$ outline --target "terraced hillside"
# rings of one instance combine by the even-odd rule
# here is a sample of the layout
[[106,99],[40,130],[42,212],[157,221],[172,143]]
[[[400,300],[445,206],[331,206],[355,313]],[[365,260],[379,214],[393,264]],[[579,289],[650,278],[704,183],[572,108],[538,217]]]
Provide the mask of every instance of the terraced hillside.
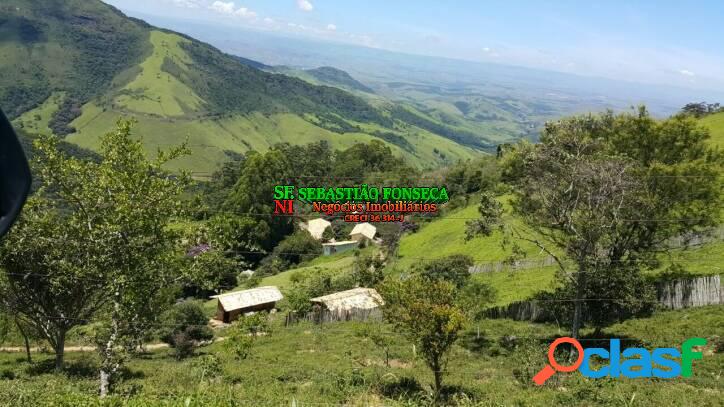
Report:
[[[356,143],[379,139],[390,145],[398,155],[421,167],[431,167],[467,158],[493,145],[459,136],[458,130],[403,116],[395,113],[400,110],[392,103],[375,103],[336,87],[316,85],[300,79],[260,70],[249,63],[223,53],[208,45],[174,32],[160,30],[125,15],[98,0],[9,0],[0,5],[0,104],[17,126],[31,133],[58,135],[79,146],[92,149],[97,147],[98,137],[111,129],[121,115],[138,119],[138,132],[143,135],[149,151],[187,141],[194,154],[174,165],[201,173],[211,172],[230,155],[251,150],[263,150],[278,142],[303,143],[327,139],[335,148],[344,148]],[[349,82],[351,78],[341,71],[322,70],[317,74]]]

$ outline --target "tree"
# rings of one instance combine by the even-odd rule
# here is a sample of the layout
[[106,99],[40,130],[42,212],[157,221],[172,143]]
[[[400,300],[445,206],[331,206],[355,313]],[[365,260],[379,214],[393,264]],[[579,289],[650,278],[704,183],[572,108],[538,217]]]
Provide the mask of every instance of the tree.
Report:
[[4,272],[0,281],[0,300],[6,312],[15,315],[24,332],[36,332],[47,341],[55,353],[55,369],[60,372],[64,366],[64,351],[66,334],[70,329],[87,321],[102,307],[107,297],[105,291],[106,285],[97,266],[95,256],[100,255],[91,244],[91,234],[83,224],[83,220],[78,216],[62,214],[60,206],[41,196],[42,190],[28,201],[18,222],[0,246],[0,263]]
[[159,333],[160,338],[176,350],[176,358],[181,359],[191,355],[194,347],[198,342],[213,339],[213,333],[207,325],[208,320],[202,308],[198,303],[190,301],[185,301],[175,305],[164,313],[161,319],[162,328]]
[[198,297],[204,296],[210,292],[219,292],[223,289],[236,286],[239,273],[239,263],[232,259],[227,258],[222,252],[209,248],[201,253],[193,253],[193,250],[199,250],[199,247],[205,246],[194,246],[187,253],[187,264],[183,266],[186,271],[186,276],[183,289],[183,295],[186,296],[192,295]]
[[227,350],[233,354],[236,359],[241,360],[246,359],[251,353],[255,341],[260,333],[268,333],[269,326],[268,323],[268,315],[265,313],[256,313],[251,315],[242,316],[236,321],[232,325],[229,329],[229,334],[227,339],[224,344]]
[[331,226],[326,228],[325,228],[322,234],[322,242],[327,243],[331,241],[335,238],[335,234]]
[[345,150],[337,151],[335,155],[335,165],[332,172],[334,177],[344,179],[351,183],[361,183],[364,179],[366,174],[373,172],[381,172],[391,170],[398,164],[399,160],[395,158],[390,147],[378,140],[374,140],[366,144],[359,143]]
[[[647,316],[653,311],[657,303],[655,288],[640,272],[622,267],[613,267],[593,273],[588,273],[585,290],[582,296],[581,307],[582,323],[592,326],[595,330],[595,335],[600,335],[602,328],[614,323],[620,322],[633,317]],[[538,295],[535,299],[544,302],[547,307],[547,311],[556,316],[556,320],[560,323],[572,323],[575,309],[571,308],[569,299],[575,298],[575,284],[565,283],[552,292],[545,292]]]
[[444,371],[446,366],[446,355],[457,340],[467,321],[466,313],[457,305],[456,290],[454,283],[437,280],[431,281],[417,275],[407,279],[396,279],[386,280],[381,287],[381,293],[385,301],[383,311],[385,318],[408,337],[419,349],[426,363],[433,373],[435,394],[439,395],[442,388]]
[[281,259],[290,265],[310,260],[322,254],[322,244],[305,231],[297,231],[297,232],[283,239],[271,254]]
[[470,267],[473,266],[473,260],[469,256],[463,255],[452,255],[447,257],[439,259],[435,259],[423,264],[420,268],[420,275],[424,278],[433,281],[446,281],[454,284],[456,288],[462,288],[467,282],[470,276]]
[[[182,278],[178,269],[178,233],[168,227],[170,219],[181,209],[180,197],[190,178],[185,174],[170,176],[163,168],[166,163],[188,152],[184,145],[166,152],[160,151],[153,161],[146,158],[141,141],[131,136],[132,121],[119,120],[116,130],[100,138],[100,162],[96,163],[70,158],[59,152],[53,138],[41,138],[37,144],[38,154],[36,162],[40,178],[51,192],[58,210],[41,212],[54,217],[53,222],[45,221],[38,223],[48,228],[55,221],[60,231],[33,230],[34,234],[65,239],[47,239],[49,254],[63,257],[52,262],[58,270],[54,289],[71,292],[77,290],[79,299],[89,299],[69,309],[75,310],[82,305],[85,313],[100,307],[94,316],[101,322],[97,339],[101,356],[100,379],[100,395],[106,396],[125,357],[119,349],[134,349],[152,328],[159,310],[168,302],[170,287]],[[39,271],[48,261],[48,252],[38,249],[37,260],[30,263]],[[54,320],[70,320],[66,315],[54,316],[60,311],[57,305],[50,308]]]
[[700,102],[696,103],[688,103],[682,108],[681,112],[686,115],[690,115],[696,118],[699,118],[704,116],[722,111],[719,103],[715,103],[709,104],[705,102]]
[[270,250],[285,236],[291,233],[294,229],[293,218],[284,216],[274,217],[271,203],[275,185],[294,185],[294,177],[292,160],[280,149],[272,149],[264,153],[250,152],[244,162],[240,177],[222,207],[227,211],[242,216],[246,214],[251,214],[260,222],[265,222],[269,228],[270,232],[269,238],[261,246],[266,250]]
[[480,197],[480,202],[478,208],[480,218],[466,221],[466,240],[469,240],[478,235],[490,236],[495,229],[500,225],[500,221],[502,214],[502,205],[495,197],[493,193],[489,192],[483,192]]
[[201,232],[205,234],[201,239],[212,247],[221,251],[228,257],[239,262],[246,267],[258,262],[265,252],[264,248],[268,243],[271,232],[267,223],[250,216],[242,216],[226,213],[222,213],[211,218],[206,225],[207,230]]
[[[538,146],[523,144],[506,156],[505,176],[515,189],[514,212],[524,220],[524,225],[507,225],[508,229],[514,237],[533,243],[557,261],[572,303],[571,334],[577,338],[584,319],[584,302],[601,300],[601,294],[590,291],[597,283],[639,281],[637,275],[642,268],[656,266],[656,254],[669,238],[714,225],[720,217],[721,199],[720,191],[721,155],[707,147],[708,132],[690,118],[679,116],[659,122],[651,118],[643,107],[635,114],[607,114],[578,116],[547,124]],[[624,287],[618,286],[609,293],[625,292]],[[630,278],[612,278],[620,273],[628,274]],[[641,304],[629,302],[634,309]]]
[[367,254],[362,254],[356,253],[353,265],[352,276],[354,283],[361,287],[373,287],[380,283],[384,278],[383,268],[384,262],[379,255]]

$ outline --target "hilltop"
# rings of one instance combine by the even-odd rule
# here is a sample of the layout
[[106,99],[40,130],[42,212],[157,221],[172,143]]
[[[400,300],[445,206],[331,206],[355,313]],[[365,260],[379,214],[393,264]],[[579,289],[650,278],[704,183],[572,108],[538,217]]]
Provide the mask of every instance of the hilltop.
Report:
[[[431,167],[471,157],[479,150],[492,148],[492,144],[460,135],[456,129],[437,124],[431,119],[412,119],[399,107],[389,102],[375,104],[337,87],[316,85],[301,79],[263,70],[265,65],[225,54],[211,46],[179,33],[158,29],[140,20],[129,18],[116,9],[99,1],[8,0],[0,8],[0,104],[17,126],[32,134],[55,134],[74,144],[91,150],[98,147],[98,137],[111,129],[119,116],[131,116],[138,120],[138,131],[143,134],[146,148],[150,151],[187,141],[194,154],[174,165],[202,174],[211,172],[230,156],[252,150],[263,150],[278,142],[305,143],[326,139],[336,148],[344,148],[356,143],[379,139],[391,146],[397,155],[420,167]],[[310,73],[360,90],[361,85],[342,71],[322,69]]]

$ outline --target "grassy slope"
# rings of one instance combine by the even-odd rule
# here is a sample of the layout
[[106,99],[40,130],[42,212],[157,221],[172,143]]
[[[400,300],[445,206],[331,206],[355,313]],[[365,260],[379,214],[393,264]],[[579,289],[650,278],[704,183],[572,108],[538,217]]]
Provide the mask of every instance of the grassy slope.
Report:
[[707,116],[701,119],[701,123],[710,129],[711,138],[711,142],[715,145],[721,148],[724,148],[724,112],[719,113]]
[[[465,224],[467,220],[478,217],[477,204],[470,204],[469,206],[456,210],[424,226],[416,233],[404,236],[400,243],[398,266],[405,268],[417,263],[420,258],[439,258],[454,254],[464,254],[472,257],[476,263],[486,263],[502,261],[511,254],[510,250],[504,250],[501,246],[502,233],[497,230],[489,237],[477,237],[469,241],[465,241]],[[523,242],[520,247],[533,258],[540,258],[538,252],[533,245]],[[505,221],[520,224],[518,220],[506,214]],[[509,205],[505,204],[506,213],[511,209]]]
[[23,129],[28,133],[33,134],[51,135],[53,133],[49,126],[49,122],[54,114],[59,108],[59,106],[64,97],[64,92],[54,92],[47,100],[37,107],[24,113],[13,121],[13,125]]
[[[160,350],[130,361],[124,380],[115,389],[119,404],[133,406],[162,404],[197,406],[206,405],[266,405],[303,404],[386,405],[395,406],[425,404],[421,391],[408,388],[410,394],[403,394],[402,379],[428,387],[432,379],[422,360],[414,357],[409,343],[390,326],[382,324],[337,323],[318,326],[304,324],[283,328],[283,315],[277,315],[271,335],[258,338],[248,359],[237,361],[224,349],[224,342],[200,349],[200,354],[213,354],[219,358],[221,371],[217,378],[202,377],[202,372],[196,367],[198,356],[185,361],[176,361],[167,350]],[[545,347],[559,331],[556,326],[501,320],[484,320],[469,330],[452,350],[445,380],[473,400],[470,405],[625,405],[633,399],[640,406],[678,405],[719,406],[724,385],[720,379],[723,357],[721,353],[712,353],[713,345],[704,348],[705,358],[694,362],[693,378],[661,381],[644,379],[583,380],[578,373],[556,375],[556,383],[542,387],[531,386],[529,376],[516,379],[513,370],[527,370],[534,373],[545,364]],[[0,380],[0,404],[22,406],[49,405],[95,405],[97,401],[97,355],[92,352],[68,354],[69,375],[52,375],[52,355],[36,355],[36,363],[31,367],[17,354],[0,354],[0,370],[4,376],[14,375],[15,380]],[[656,313],[652,318],[633,320],[611,327],[606,331],[611,335],[643,342],[647,346],[679,346],[683,339],[694,336],[707,337],[711,343],[723,328],[721,316],[724,305],[688,310]],[[358,334],[362,330],[371,330],[390,338],[391,367],[384,366],[382,350]],[[500,342],[503,335],[514,335],[521,341],[532,341],[531,348],[506,349]]]
[[[494,263],[504,260],[511,253],[501,247],[502,234],[498,230],[488,237],[478,237],[466,243],[464,233],[466,220],[477,216],[477,205],[473,204],[450,213],[422,227],[417,233],[406,235],[401,240],[399,248],[399,260],[395,266],[401,270],[405,270],[426,259],[439,258],[455,254],[462,254],[470,256],[478,263]],[[512,271],[501,271],[475,274],[474,278],[489,282],[499,292],[495,305],[502,305],[527,298],[536,292],[550,288],[555,280],[556,266],[528,268]],[[718,241],[698,247],[673,250],[669,255],[661,256],[661,265],[658,269],[646,272],[653,275],[663,272],[673,263],[681,265],[688,275],[706,275],[721,274],[724,261],[724,242]],[[534,245],[520,242],[521,248],[526,251],[528,260],[541,259],[542,254]],[[505,215],[507,222],[520,224],[518,220],[509,215]]]
[[152,31],[150,35],[150,42],[153,48],[153,52],[140,66],[141,70],[131,83],[127,84],[122,90],[131,94],[122,94],[115,99],[115,104],[123,109],[138,113],[171,117],[183,116],[201,108],[203,100],[188,87],[175,77],[162,71],[162,66],[165,58],[169,58],[175,61],[180,61],[179,65],[183,67],[193,64],[193,60],[181,49],[180,44],[185,43],[190,43],[190,41],[176,35],[159,31]]
[[[141,64],[142,68],[120,93],[111,97],[111,103],[105,98],[84,105],[82,115],[71,123],[78,131],[68,137],[68,141],[90,149],[97,148],[99,136],[111,130],[116,119],[123,115],[129,115],[138,120],[137,133],[142,135],[149,151],[176,145],[188,139],[193,154],[174,163],[174,168],[183,168],[204,173],[212,172],[226,157],[225,151],[242,152],[253,150],[264,150],[275,143],[284,142],[303,144],[320,140],[328,140],[334,148],[345,148],[359,142],[367,142],[378,138],[366,133],[350,133],[340,134],[318,127],[295,114],[283,113],[269,115],[257,114],[231,114],[222,118],[198,118],[194,112],[204,101],[181,82],[160,68],[164,57],[188,63],[188,56],[179,44],[189,41],[177,35],[153,30],[149,38],[154,48],[152,54]],[[398,156],[402,156],[412,164],[422,167],[441,161],[439,155],[432,152],[435,148],[445,153],[448,161],[469,158],[477,154],[470,149],[438,136],[420,129],[407,133],[407,139],[415,148],[414,152],[406,151],[394,145],[390,145]],[[363,127],[365,132],[380,131],[391,131],[369,123]]]
[[[297,79],[253,69],[207,45],[175,33],[159,30],[126,16],[99,0],[9,0],[0,6],[0,101],[6,113],[31,134],[69,131],[67,123],[77,130],[68,140],[89,149],[97,147],[98,137],[111,129],[120,116],[136,117],[150,152],[160,146],[177,145],[188,137],[194,154],[174,165],[200,172],[212,172],[232,152],[263,150],[277,142],[306,143],[322,139],[330,141],[334,148],[344,148],[356,143],[385,138],[398,154],[419,167],[435,166],[473,156],[475,151],[442,137],[411,126],[398,129],[386,115],[385,105],[377,103],[374,109],[364,99],[332,87],[314,86]],[[361,133],[346,127],[344,135],[327,130],[336,122],[366,126]],[[436,148],[445,153],[446,160],[432,150]],[[313,116],[318,116],[321,123],[315,125]],[[395,135],[405,138],[404,142],[394,139]]]

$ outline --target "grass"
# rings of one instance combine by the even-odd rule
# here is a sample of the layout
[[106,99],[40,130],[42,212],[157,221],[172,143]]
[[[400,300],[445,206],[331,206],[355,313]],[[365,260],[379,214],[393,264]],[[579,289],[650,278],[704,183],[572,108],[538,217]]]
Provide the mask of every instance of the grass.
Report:
[[49,122],[54,114],[59,108],[59,106],[65,96],[64,92],[55,92],[44,102],[36,108],[28,111],[24,113],[13,121],[13,125],[21,128],[31,135],[53,135],[52,131],[48,126]]
[[[250,358],[238,361],[227,352],[222,342],[200,349],[197,356],[180,362],[173,359],[168,350],[158,350],[131,360],[108,405],[149,406],[154,405],[220,406],[225,405],[315,405],[324,404],[409,406],[430,404],[431,374],[409,342],[387,324],[346,322],[323,325],[300,324],[286,328],[281,327],[282,315],[276,315],[271,334],[257,339]],[[705,358],[694,362],[694,375],[687,379],[585,379],[577,373],[558,374],[544,387],[531,386],[530,377],[545,364],[546,347],[556,335],[566,334],[553,325],[497,320],[483,320],[471,325],[451,351],[445,379],[449,401],[454,396],[458,405],[626,405],[632,400],[640,406],[676,405],[719,406],[724,385],[720,378],[724,357],[711,345],[722,329],[723,305],[692,310],[661,312],[650,318],[630,321],[610,327],[607,333],[649,346],[679,346],[683,339],[694,336],[709,338],[711,343],[704,350]],[[52,355],[36,356],[36,362],[30,366],[17,354],[0,354],[0,404],[19,406],[52,405],[97,405],[97,356],[93,353],[70,353],[68,357],[69,368],[65,374],[52,374]],[[384,351],[362,335],[363,331],[375,331],[390,339],[391,367],[384,365]],[[203,356],[214,354],[219,360],[218,370],[210,368],[203,376],[199,366]]]
[[201,107],[205,102],[188,87],[175,77],[163,71],[163,62],[167,58],[172,60],[182,67],[193,64],[192,60],[180,47],[180,43],[190,43],[190,41],[177,35],[158,31],[150,31],[150,42],[153,48],[153,52],[145,61],[140,64],[141,69],[136,78],[122,89],[122,94],[115,98],[114,103],[129,111],[170,117],[183,116]]
[[[296,115],[290,114],[264,115],[260,114],[244,115],[237,114],[221,119],[165,118],[136,113],[129,113],[138,122],[134,133],[142,136],[146,150],[153,154],[158,148],[165,149],[187,141],[192,154],[171,163],[170,169],[185,169],[207,174],[217,169],[220,163],[229,160],[226,151],[242,153],[252,150],[263,151],[275,144],[285,142],[300,145],[322,140],[327,140],[334,149],[348,148],[356,143],[367,143],[378,138],[365,133],[348,133],[341,135],[318,127]],[[72,123],[78,131],[67,137],[68,141],[89,149],[98,149],[100,136],[112,130],[117,119],[122,116],[129,116],[128,112],[104,108],[93,102],[84,106],[82,115]],[[447,159],[454,160],[471,158],[474,154],[471,150],[428,133],[421,133],[409,139],[418,150],[413,154],[403,150],[396,146],[390,145],[395,154],[420,167],[428,166],[437,159],[433,151],[436,145],[442,146],[438,150],[445,151]]]
[[[169,58],[184,70],[192,61],[180,45],[189,41],[175,34],[152,30],[149,41],[153,50],[136,69],[123,71],[113,82],[121,87],[85,105],[80,116],[70,124],[78,131],[67,137],[68,141],[92,150],[98,150],[100,137],[113,129],[118,117],[131,117],[137,120],[136,134],[143,135],[145,149],[151,153],[188,141],[192,154],[170,163],[169,170],[187,169],[207,176],[229,157],[227,152],[243,153],[251,150],[264,151],[274,144],[286,142],[300,145],[326,139],[334,149],[345,149],[357,143],[367,143],[381,138],[373,136],[373,132],[391,132],[404,136],[413,147],[410,152],[388,142],[395,154],[415,166],[426,168],[473,157],[478,153],[447,139],[414,127],[403,130],[393,130],[370,124],[353,123],[363,127],[363,131],[340,134],[319,127],[299,115],[286,113],[276,114],[231,114],[211,119],[201,116],[196,112],[203,111],[204,101],[180,80],[162,69],[164,59]],[[445,154],[444,160],[436,150]]]
[[529,269],[510,272],[503,271],[499,272],[477,273],[472,278],[476,280],[486,282],[496,289],[496,296],[494,301],[490,306],[503,306],[518,301],[528,299],[538,292],[550,289],[555,281],[556,266],[548,266],[539,268]]
[[701,119],[700,122],[710,130],[710,134],[711,138],[710,142],[714,145],[724,149],[724,112],[715,114],[709,115]]
[[[469,241],[465,241],[465,221],[479,215],[475,203],[451,212],[421,227],[419,231],[413,234],[406,235],[401,239],[399,249],[399,260],[393,266],[399,271],[404,271],[423,261],[458,254],[471,256],[478,264],[501,262],[510,255],[510,250],[502,247],[502,234],[499,230],[486,237],[477,237]],[[525,299],[538,292],[551,288],[555,280],[555,273],[557,266],[546,266],[504,271],[476,273],[474,278],[489,282],[497,290],[498,295],[494,305],[498,306]],[[646,270],[646,275],[657,276],[665,272],[674,264],[682,266],[685,275],[700,276],[721,274],[724,261],[724,241],[715,241],[701,246],[684,249],[676,249],[660,256],[660,266],[654,270]],[[534,245],[520,242],[521,247],[527,254],[527,258],[532,260],[541,259],[544,254]],[[503,219],[510,224],[520,225],[520,221],[509,214],[508,196],[502,198],[506,212]]]
[[[506,259],[511,253],[510,249],[504,249],[501,245],[503,235],[501,231],[496,230],[489,236],[477,237],[469,241],[465,241],[465,223],[469,220],[478,217],[477,203],[472,203],[467,206],[451,212],[421,227],[418,232],[403,237],[400,242],[398,267],[408,268],[420,261],[428,259],[440,258],[455,254],[467,255],[473,258],[476,263],[483,263],[498,262]],[[503,201],[505,210],[504,221],[514,224],[521,223],[510,215],[509,197],[503,197]],[[534,245],[521,241],[521,248],[533,258],[541,257]]]

